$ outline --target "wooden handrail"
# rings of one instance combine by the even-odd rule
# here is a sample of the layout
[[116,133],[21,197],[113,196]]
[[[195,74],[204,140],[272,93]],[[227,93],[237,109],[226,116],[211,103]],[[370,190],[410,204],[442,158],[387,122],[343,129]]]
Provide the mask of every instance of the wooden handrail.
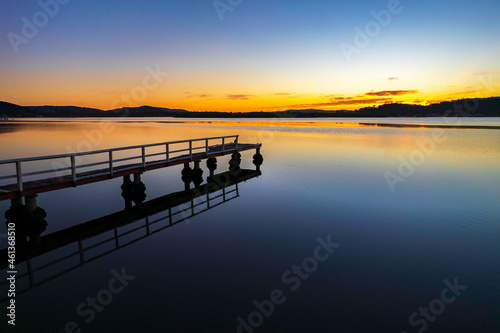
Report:
[[[44,160],[48,159],[52,159],[68,157],[73,156],[80,156],[96,154],[107,153],[111,151],[117,151],[133,149],[138,149],[143,147],[147,148],[157,146],[193,142],[208,140],[212,140],[229,138],[233,138],[237,139],[240,135],[235,135],[231,136],[225,136],[205,138],[188,140],[176,141],[167,142],[152,144],[133,146],[114,148],[102,150],[93,151],[67,154],[53,155],[42,156],[36,157],[23,158],[4,160],[0,160],[0,164],[14,163],[17,161],[23,162]],[[198,148],[203,148],[202,146]]]
[[[16,171],[16,175],[4,176],[0,179],[6,179],[17,178],[17,185],[18,191],[23,192],[23,176],[28,176],[56,172],[66,171],[71,170],[71,174],[73,182],[78,181],[77,168],[83,168],[101,164],[108,164],[108,173],[113,176],[114,163],[130,159],[141,159],[141,163],[144,169],[146,166],[146,159],[153,156],[164,155],[168,164],[171,158],[171,154],[183,152],[188,152],[191,161],[193,157],[193,151],[198,150],[205,150],[205,155],[208,156],[210,148],[220,146],[220,144],[209,146],[209,140],[221,140],[222,152],[225,152],[226,146],[226,139],[234,138],[235,146],[237,150],[239,135],[212,137],[196,139],[166,142],[151,144],[115,148],[85,152],[81,152],[66,154],[52,155],[4,160],[0,160],[0,165],[11,164],[15,164]],[[22,168],[22,163],[49,160],[63,159],[64,158],[69,158],[69,164],[63,168],[55,168],[33,172],[23,173]],[[106,153],[108,158],[100,162],[77,166],[76,157],[95,155]],[[115,159],[113,153],[119,151],[132,150],[134,149],[140,149],[140,153],[131,157]],[[157,147],[163,146],[165,150],[160,153],[146,154],[146,148]],[[183,143],[188,143],[190,148],[171,150],[171,145]],[[196,142],[203,142],[204,146],[196,147],[192,146]]]

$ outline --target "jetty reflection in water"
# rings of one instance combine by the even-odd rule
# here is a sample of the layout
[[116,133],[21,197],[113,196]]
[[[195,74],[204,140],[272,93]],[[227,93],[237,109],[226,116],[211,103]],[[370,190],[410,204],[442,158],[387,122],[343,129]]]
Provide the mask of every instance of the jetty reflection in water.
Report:
[[[204,185],[199,184],[192,189],[188,188],[190,181],[185,181],[186,187],[184,191],[174,192],[158,198],[146,201],[146,186],[141,182],[129,182],[126,177],[122,189],[122,196],[125,201],[125,209],[121,211],[55,232],[42,237],[47,225],[45,211],[36,205],[36,196],[26,197],[26,206],[12,206],[6,213],[7,225],[15,220],[14,216],[19,207],[36,206],[28,208],[36,212],[36,218],[31,220],[16,221],[17,239],[16,250],[17,274],[17,295],[21,294],[33,288],[124,247],[164,230],[239,197],[238,184],[261,175],[261,171],[235,168],[231,171],[210,175]],[[0,250],[1,263],[0,268],[5,275],[8,270],[7,249]],[[8,281],[1,283],[2,295],[7,295]],[[34,265],[31,260],[35,257],[44,264]],[[1,303],[8,298],[2,298]],[[46,276],[39,279],[39,275]]]

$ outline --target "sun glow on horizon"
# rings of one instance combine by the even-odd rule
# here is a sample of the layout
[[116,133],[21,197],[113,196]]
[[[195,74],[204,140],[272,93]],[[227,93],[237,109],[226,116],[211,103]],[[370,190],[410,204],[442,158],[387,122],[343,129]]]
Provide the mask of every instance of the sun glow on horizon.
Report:
[[[340,47],[344,43],[356,45],[356,33],[374,19],[371,12],[383,10],[387,3],[365,0],[354,6],[349,2],[324,3],[308,6],[293,0],[283,4],[256,1],[240,6],[222,22],[209,2],[194,8],[187,4],[168,1],[155,3],[154,9],[129,1],[122,1],[119,17],[113,14],[113,4],[73,2],[61,8],[60,12],[28,42],[17,45],[17,54],[8,38],[0,39],[0,100],[25,106],[44,105],[71,105],[108,110],[124,106],[135,107],[145,105],[193,111],[223,111],[228,112],[275,111],[295,109],[350,110],[392,103],[400,103],[424,105],[457,99],[499,96],[500,49],[495,32],[500,28],[496,15],[500,7],[495,1],[476,7],[465,1],[446,1],[438,3],[415,2],[402,4],[402,10],[348,60]],[[2,15],[3,33],[22,34],[22,17],[32,17],[34,7],[21,2],[9,4],[9,15]]]

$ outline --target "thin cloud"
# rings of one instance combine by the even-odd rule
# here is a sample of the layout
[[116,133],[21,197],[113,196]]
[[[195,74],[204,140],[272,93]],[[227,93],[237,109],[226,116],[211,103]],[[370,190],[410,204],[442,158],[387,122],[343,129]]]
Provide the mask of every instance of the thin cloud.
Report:
[[390,77],[386,80],[393,81],[400,79],[397,77]]
[[461,71],[460,74],[466,76],[488,76],[500,73],[500,71],[495,71],[477,72],[465,71]]
[[409,94],[413,94],[418,93],[418,90],[394,90],[390,91],[385,91],[371,92],[365,93],[365,96],[396,96]]
[[190,94],[192,95],[188,95],[183,98],[193,98],[204,99],[208,99],[212,97],[212,95],[208,94]]
[[300,97],[301,96],[293,93],[283,92],[281,92],[279,93],[270,94],[273,96],[277,96],[285,98],[289,98],[291,99]]
[[328,98],[333,101],[334,100],[349,100],[357,98],[363,98],[364,95],[353,96],[349,96],[345,97],[344,95],[319,95],[323,98]]
[[474,76],[484,76],[493,74],[493,72],[474,72],[476,73],[472,73],[469,75]]
[[468,91],[462,91],[448,94],[445,96],[465,95],[468,94],[478,93],[481,91],[477,90],[470,90]]
[[230,95],[226,95],[227,99],[234,100],[247,100],[252,98],[256,96],[254,95],[236,94],[228,94]]
[[[333,99],[338,100],[353,100],[355,97],[336,97]],[[358,98],[362,96],[358,96],[355,98]]]
[[317,103],[305,104],[293,105],[289,107],[296,108],[306,108],[327,107],[347,106],[354,105],[368,105],[382,103],[387,104],[392,102],[392,98],[380,98],[362,99],[342,98],[338,98],[340,99],[329,101],[331,102]]

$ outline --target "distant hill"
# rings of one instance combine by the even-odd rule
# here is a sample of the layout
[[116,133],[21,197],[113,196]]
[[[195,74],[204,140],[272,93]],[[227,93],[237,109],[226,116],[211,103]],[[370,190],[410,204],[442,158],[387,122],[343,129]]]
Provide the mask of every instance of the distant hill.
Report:
[[33,114],[40,115],[46,117],[72,117],[105,116],[105,111],[103,111],[98,109],[82,107],[70,106],[29,106],[25,108],[28,108]]
[[33,114],[29,110],[24,107],[14,104],[0,101],[0,116],[14,117],[19,116],[26,117],[33,116]]
[[235,113],[212,111],[189,111],[182,109],[174,109],[146,106],[127,108],[121,108],[107,111],[90,108],[71,106],[21,106],[6,102],[0,102],[0,116],[15,117],[133,117],[161,117],[200,118],[295,118],[334,117],[441,117],[445,116],[454,117],[460,116],[477,117],[500,117],[500,97],[478,99],[463,99],[432,104],[427,106],[395,103],[382,105],[377,107],[367,107],[354,111],[341,110],[335,111],[311,109],[303,110],[292,110],[269,112],[249,112]]
[[180,114],[185,114],[190,112],[182,109],[175,109],[163,108],[147,106],[142,106],[140,107],[126,108],[122,108],[106,111],[106,116],[112,116],[107,113],[111,113],[115,116],[141,117],[147,116],[148,117],[169,117],[180,116]]
[[359,109],[356,113],[360,116],[400,117],[432,117],[436,116],[465,117],[465,116],[472,117],[482,116],[495,117],[500,116],[500,97],[490,97],[492,98],[470,99],[463,99],[438,103],[425,106],[418,105],[398,104],[397,103]]
[[122,108],[105,111],[100,109],[72,106],[21,106],[6,102],[0,102],[0,116],[17,117],[102,117],[121,117],[125,116],[130,117],[171,117],[189,113],[189,111],[181,109],[158,108],[158,107],[145,106],[128,108]]

